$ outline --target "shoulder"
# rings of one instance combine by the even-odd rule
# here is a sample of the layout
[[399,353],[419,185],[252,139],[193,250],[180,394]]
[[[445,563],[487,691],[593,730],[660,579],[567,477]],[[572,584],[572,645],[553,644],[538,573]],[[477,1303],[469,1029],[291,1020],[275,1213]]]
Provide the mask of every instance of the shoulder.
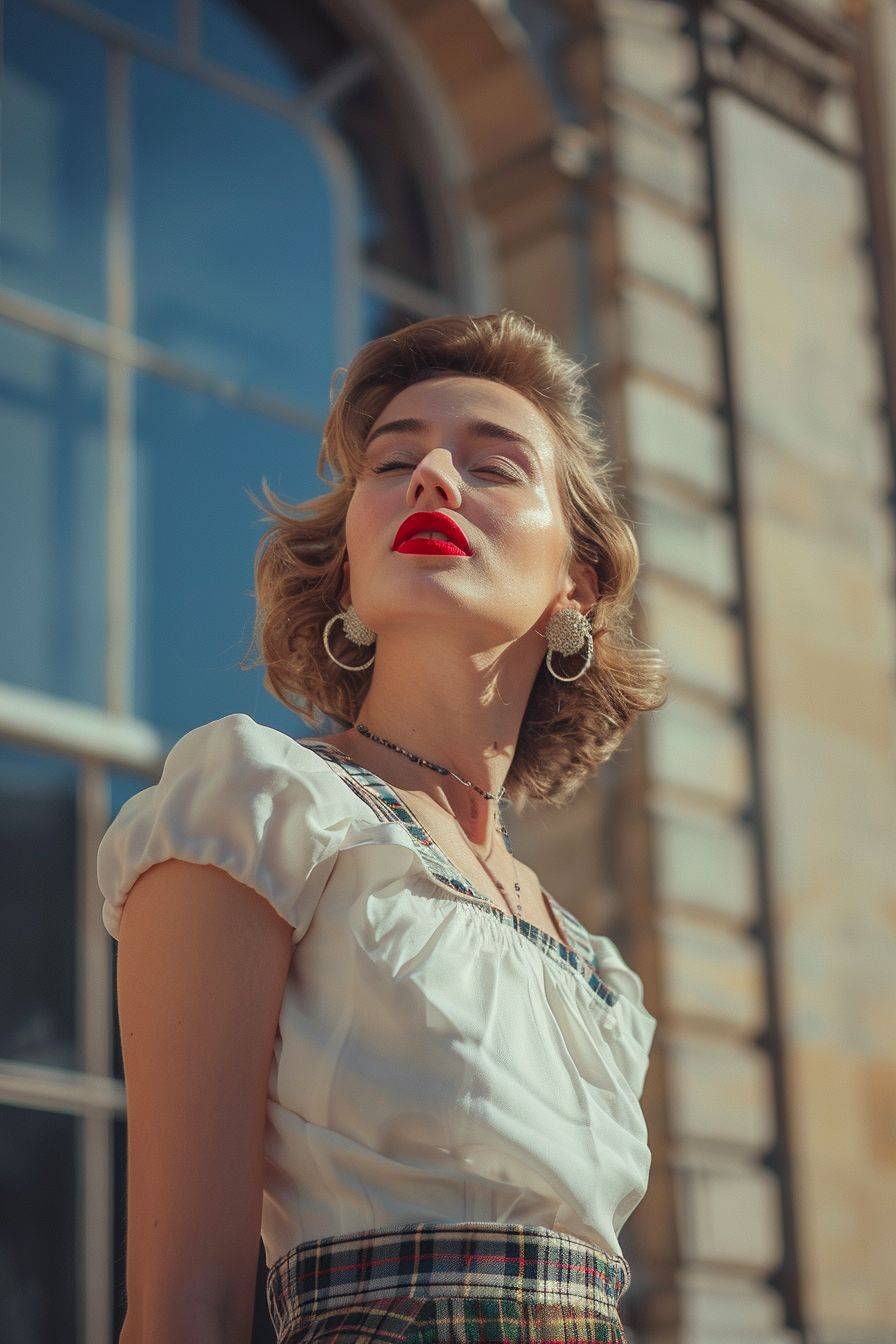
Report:
[[189,731],[174,743],[167,756],[163,771],[198,761],[244,767],[250,771],[254,769],[283,768],[298,774],[330,773],[327,764],[315,753],[302,745],[300,740],[271,727],[259,723],[246,713],[236,712],[198,726]]
[[199,828],[231,827],[250,822],[257,828],[278,809],[295,823],[303,819],[308,826],[325,825],[328,812],[344,807],[347,790],[324,759],[285,733],[259,723],[245,713],[233,713],[198,726],[181,736],[168,751],[158,784],[129,800],[125,808],[146,810],[147,804],[166,805],[173,814],[179,808],[185,826],[194,825]]
[[286,734],[261,724],[244,713],[234,713],[193,728],[176,741],[167,754],[158,783],[136,793],[126,801],[103,836],[97,852],[97,880],[104,899],[103,919],[108,932],[117,937],[121,907],[138,875],[170,857],[218,866],[265,896],[302,933],[352,821],[352,795],[322,758]]

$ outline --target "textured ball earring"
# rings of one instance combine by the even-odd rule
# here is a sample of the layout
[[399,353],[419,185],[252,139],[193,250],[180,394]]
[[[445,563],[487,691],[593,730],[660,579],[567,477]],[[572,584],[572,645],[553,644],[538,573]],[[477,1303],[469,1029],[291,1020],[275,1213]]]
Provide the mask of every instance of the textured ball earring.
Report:
[[[554,612],[549,620],[546,633],[548,652],[546,660],[548,670],[555,679],[568,682],[579,679],[589,668],[593,660],[594,644],[591,625],[587,617],[573,607],[565,607]],[[376,640],[376,633],[361,620],[353,606],[349,605],[347,609],[334,614],[324,626],[323,641],[328,656],[338,665],[350,671],[364,670],[375,661],[375,653],[366,663],[351,665],[343,662],[334,655],[329,644],[329,633],[334,623],[342,620],[345,637],[360,646],[368,646]],[[570,655],[584,648],[585,662],[579,671],[571,676],[564,676],[554,671],[551,660],[554,653]]]
[[[572,606],[567,606],[554,612],[549,620],[546,633],[548,648],[546,661],[549,672],[558,680],[567,682],[578,679],[587,671],[593,659],[594,645],[591,623],[585,615]],[[555,672],[551,664],[552,654],[556,652],[566,655],[573,654],[585,646],[586,662],[574,676],[564,676]]]
[[346,610],[338,612],[326,622],[323,633],[323,641],[325,649],[331,660],[347,670],[364,670],[374,662],[375,654],[366,662],[358,665],[349,665],[336,658],[329,646],[329,631],[336,621],[342,620],[345,637],[354,643],[363,646],[368,646],[376,640],[376,633],[363,622],[351,603]]

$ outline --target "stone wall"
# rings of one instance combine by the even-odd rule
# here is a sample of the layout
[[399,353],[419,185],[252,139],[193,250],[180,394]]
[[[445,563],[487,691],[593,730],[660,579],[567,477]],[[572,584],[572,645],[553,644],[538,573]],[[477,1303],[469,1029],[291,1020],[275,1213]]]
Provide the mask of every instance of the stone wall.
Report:
[[[664,651],[674,675],[670,699],[563,816],[514,833],[514,847],[589,924],[617,935],[645,980],[647,1004],[661,1020],[644,1098],[654,1156],[650,1190],[623,1233],[635,1267],[633,1344],[782,1344],[798,1337],[786,1328],[788,1285],[779,1268],[795,1263],[807,1338],[817,1344],[894,1344],[896,1280],[889,1267],[896,1235],[896,826],[892,487],[873,282],[849,68],[824,44],[786,42],[798,75],[757,43],[745,56],[747,98],[723,89],[711,101],[717,180],[711,182],[685,7],[659,0],[603,0],[597,7],[569,0],[557,7],[583,25],[564,67],[603,170],[584,188],[561,169],[555,110],[508,15],[498,3],[392,1],[442,86],[471,154],[471,179],[459,187],[490,242],[499,301],[542,320],[572,350],[581,334],[582,260],[569,206],[574,188],[591,194],[587,297],[599,367],[597,385],[643,555],[640,637]],[[889,123],[890,188],[896,201],[896,45],[877,42],[881,101]],[[734,3],[707,20],[709,56],[725,72]],[[862,9],[828,1],[804,6],[829,26]],[[882,0],[873,19],[891,37],[896,31],[896,0]],[[721,240],[721,289],[713,246],[713,223]],[[781,114],[760,107],[772,95]]]

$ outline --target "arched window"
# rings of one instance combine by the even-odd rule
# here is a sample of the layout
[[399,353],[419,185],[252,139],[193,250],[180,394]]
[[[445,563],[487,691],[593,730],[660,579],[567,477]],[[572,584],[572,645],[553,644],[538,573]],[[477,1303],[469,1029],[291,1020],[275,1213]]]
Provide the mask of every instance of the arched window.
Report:
[[321,491],[316,466],[331,374],[366,340],[422,316],[470,305],[456,274],[455,221],[439,206],[439,166],[422,135],[428,109],[414,108],[378,45],[311,0],[295,6],[201,0],[8,0],[3,6],[3,115],[0,124],[0,499],[0,849],[5,877],[0,928],[7,963],[0,1043],[0,1146],[12,1155],[0,1197],[20,1211],[3,1250],[7,1284],[0,1296],[0,1337],[35,1341],[118,1338],[123,1308],[123,1092],[113,1024],[111,947],[99,921],[93,865],[98,838],[126,796],[154,779],[167,743],[190,727],[240,707],[284,728],[292,719],[261,692],[261,671],[241,672],[253,610],[251,561],[258,538],[257,513],[247,493],[266,475],[274,488],[296,500]]
[[233,594],[245,575],[250,511],[244,489],[264,472],[297,497],[317,490],[314,466],[332,370],[348,361],[361,342],[451,302],[452,278],[439,272],[430,209],[413,159],[408,124],[371,51],[346,36],[318,5],[303,5],[301,18],[272,3],[245,7],[213,0],[178,7],[119,2],[90,7],[8,0],[4,17],[3,200],[0,228],[0,419],[12,453],[5,462],[4,494],[19,501],[4,531],[5,654],[0,656],[0,679],[31,690],[129,713],[174,731],[235,697]]

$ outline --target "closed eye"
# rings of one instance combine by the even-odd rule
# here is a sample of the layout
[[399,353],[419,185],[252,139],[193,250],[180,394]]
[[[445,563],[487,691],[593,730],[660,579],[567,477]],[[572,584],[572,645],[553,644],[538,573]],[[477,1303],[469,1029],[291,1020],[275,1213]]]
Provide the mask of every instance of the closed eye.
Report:
[[[416,464],[412,462],[405,462],[394,460],[382,464],[373,468],[374,473],[379,473],[402,467],[413,468]],[[483,467],[479,470],[491,473],[505,480],[519,480],[520,478],[514,473],[505,472],[495,467]]]

